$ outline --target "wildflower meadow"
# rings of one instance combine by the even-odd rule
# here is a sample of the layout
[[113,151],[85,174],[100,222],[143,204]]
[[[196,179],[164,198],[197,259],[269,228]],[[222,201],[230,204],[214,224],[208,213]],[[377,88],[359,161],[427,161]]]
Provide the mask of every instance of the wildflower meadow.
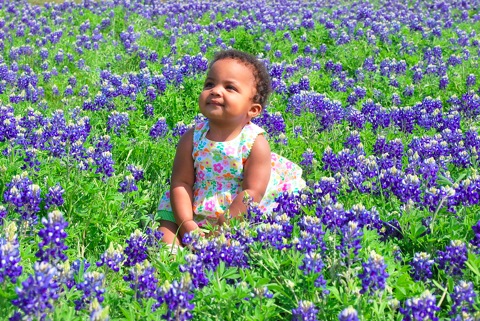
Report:
[[[72,1],[36,4],[23,0],[0,0],[0,320],[377,320],[480,320],[480,172],[480,95],[480,1],[470,0],[403,1],[399,0],[346,1],[272,0],[178,1],[138,0]],[[208,239],[194,233],[185,237],[186,246],[175,255],[160,240],[156,210],[160,197],[168,188],[175,149],[181,135],[198,120],[198,98],[211,57],[221,49],[236,48],[256,55],[266,66],[272,79],[273,93],[264,112],[253,121],[264,128],[273,151],[301,165],[308,188],[298,193],[279,195],[274,211],[263,213],[250,200],[242,220],[232,220]]]

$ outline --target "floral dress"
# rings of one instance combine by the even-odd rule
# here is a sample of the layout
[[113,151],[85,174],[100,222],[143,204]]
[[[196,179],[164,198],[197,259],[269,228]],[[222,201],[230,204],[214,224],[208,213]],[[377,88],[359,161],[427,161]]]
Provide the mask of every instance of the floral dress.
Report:
[[[194,220],[200,227],[208,223],[215,225],[219,216],[226,212],[236,195],[242,191],[243,171],[243,166],[249,156],[252,147],[258,135],[264,133],[263,129],[251,122],[246,125],[238,136],[232,140],[223,142],[216,142],[205,138],[209,128],[208,120],[196,123],[193,136],[193,147],[192,156],[194,160],[195,176],[195,181],[193,189],[193,204]],[[272,169],[269,183],[264,196],[259,205],[264,212],[276,207],[275,199],[280,193],[297,191],[305,187],[305,181],[301,178],[302,172],[300,167],[282,156],[271,152],[271,159]],[[158,210],[161,212],[172,211],[170,203],[170,193],[168,190],[161,199]]]

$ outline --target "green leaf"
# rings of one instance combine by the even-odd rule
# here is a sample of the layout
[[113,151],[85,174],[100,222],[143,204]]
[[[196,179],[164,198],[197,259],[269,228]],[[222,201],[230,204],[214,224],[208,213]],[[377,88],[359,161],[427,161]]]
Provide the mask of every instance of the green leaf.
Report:
[[478,261],[477,256],[471,253],[468,254],[468,259],[466,263],[467,267],[476,275],[479,277],[480,277],[480,271],[478,267]]

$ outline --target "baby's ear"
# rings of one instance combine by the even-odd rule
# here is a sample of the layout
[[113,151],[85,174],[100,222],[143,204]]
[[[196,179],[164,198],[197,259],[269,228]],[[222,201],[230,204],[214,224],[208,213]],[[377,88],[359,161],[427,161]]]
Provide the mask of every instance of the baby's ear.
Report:
[[256,103],[253,103],[249,111],[249,114],[251,118],[253,118],[259,115],[261,115],[260,114],[262,110],[262,106],[260,104]]

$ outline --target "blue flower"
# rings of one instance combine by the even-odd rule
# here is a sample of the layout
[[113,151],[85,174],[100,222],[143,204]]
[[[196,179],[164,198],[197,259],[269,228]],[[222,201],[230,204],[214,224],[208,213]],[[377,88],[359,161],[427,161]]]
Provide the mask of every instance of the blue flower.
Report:
[[54,307],[53,303],[58,299],[59,285],[57,282],[57,269],[49,263],[45,262],[36,262],[34,266],[34,274],[29,275],[27,279],[22,282],[22,286],[15,289],[17,295],[16,299],[12,300],[12,304],[16,306],[20,310],[15,313],[16,317],[23,315],[28,319],[34,319],[43,320],[48,312],[53,311]]
[[66,261],[67,257],[64,253],[64,251],[69,248],[64,244],[64,241],[67,236],[65,229],[68,225],[60,211],[56,210],[48,213],[48,219],[42,217],[42,223],[45,227],[37,233],[42,240],[38,243],[39,249],[36,255],[40,261],[55,264],[61,261]]
[[432,273],[432,267],[434,263],[429,254],[424,252],[415,253],[414,257],[410,264],[412,268],[411,272],[412,276],[415,281],[425,281],[432,278],[433,274]]
[[450,314],[459,316],[463,313],[474,313],[476,310],[474,306],[475,300],[477,295],[474,290],[473,282],[467,282],[462,280],[454,287],[454,291],[450,295],[452,299],[453,303],[451,309]]
[[404,307],[400,307],[400,313],[404,315],[403,321],[421,321],[428,320],[437,321],[438,317],[435,316],[435,312],[441,310],[437,306],[435,296],[433,295],[427,290],[418,297],[414,298],[410,298],[406,300]]
[[125,281],[130,281],[130,288],[135,290],[135,296],[138,301],[140,301],[143,299],[147,299],[155,296],[158,281],[155,277],[155,268],[151,266],[149,262],[146,259],[144,262],[138,263],[131,267],[128,273],[124,278]]
[[362,288],[360,291],[361,294],[367,293],[372,294],[376,291],[384,291],[386,284],[386,279],[390,276],[386,271],[387,266],[384,262],[383,257],[373,251],[372,251],[369,258],[367,262],[362,263],[363,268],[363,272],[358,275],[362,282]]
[[450,244],[446,246],[445,251],[437,251],[437,257],[436,262],[438,265],[439,269],[444,270],[448,275],[455,276],[463,276],[463,270],[466,266],[467,259],[467,251],[466,244],[459,240],[452,240]]
[[292,321],[318,321],[317,316],[318,310],[312,302],[308,301],[299,301],[298,306],[298,307],[292,310]]
[[338,318],[339,321],[359,321],[358,314],[356,310],[352,307],[350,306],[343,310],[342,311],[339,315]]
[[5,237],[0,239],[0,284],[3,284],[6,279],[9,278],[11,282],[15,284],[18,278],[22,273],[23,268],[19,264],[21,258],[19,248],[19,244],[18,239],[16,233],[17,228],[14,222],[10,222],[5,228]]

